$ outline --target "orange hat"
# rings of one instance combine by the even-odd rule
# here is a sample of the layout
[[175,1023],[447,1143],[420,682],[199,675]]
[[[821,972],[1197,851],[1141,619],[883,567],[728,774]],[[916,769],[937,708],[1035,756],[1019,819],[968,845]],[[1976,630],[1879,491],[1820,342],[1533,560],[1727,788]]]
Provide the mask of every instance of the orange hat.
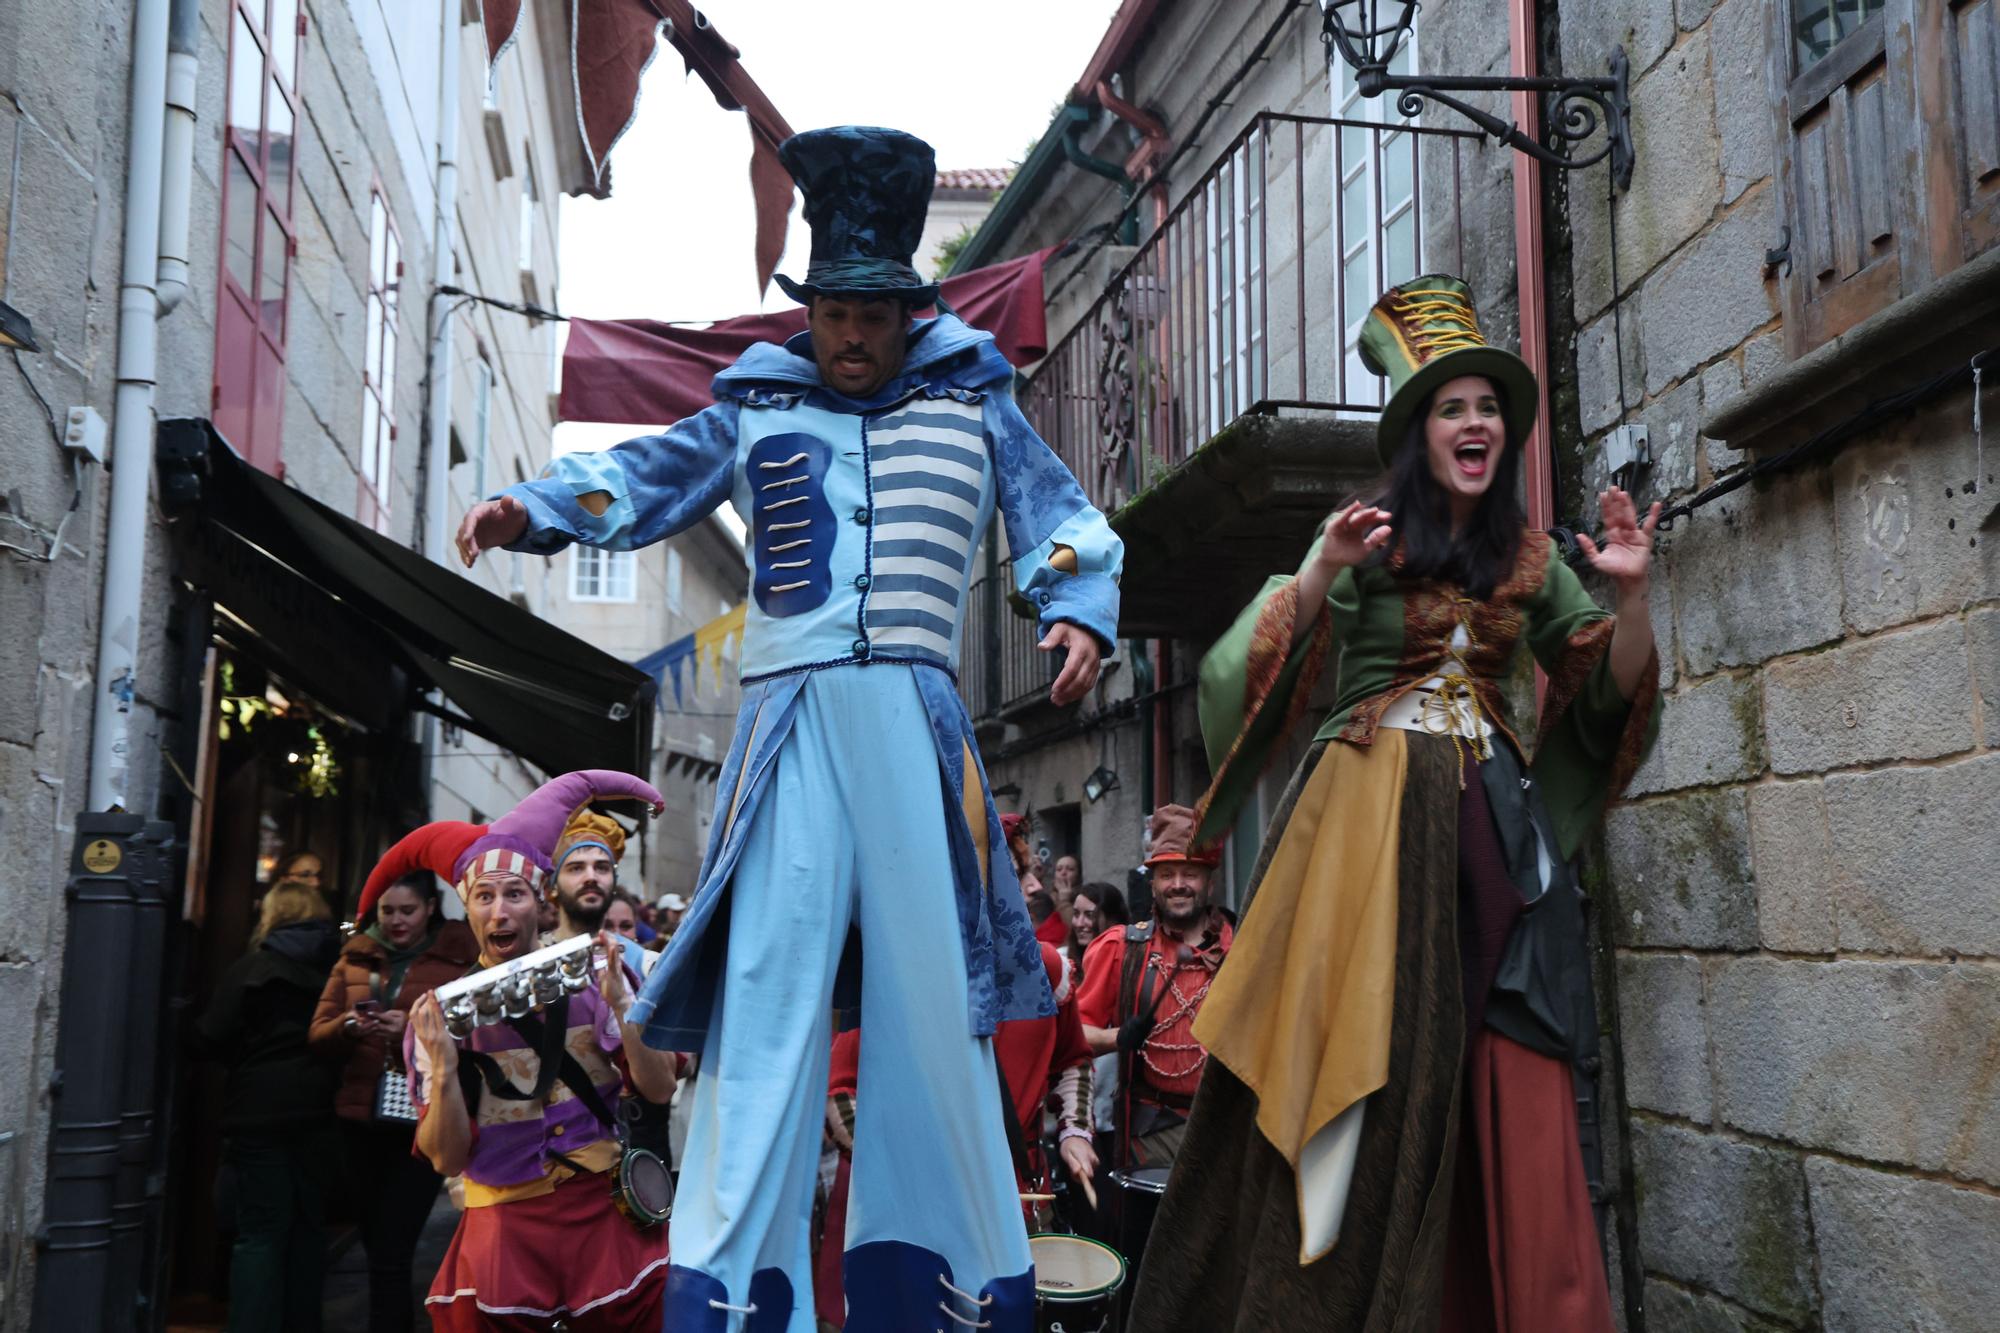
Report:
[[1165,863],[1184,863],[1212,867],[1219,864],[1220,848],[1192,849],[1191,844],[1196,827],[1195,812],[1187,806],[1167,804],[1155,808],[1149,820],[1148,866]]
[[626,835],[624,827],[614,818],[585,809],[572,816],[562,832],[552,857],[552,864],[559,870],[572,852],[580,847],[601,846],[615,862],[621,861]]

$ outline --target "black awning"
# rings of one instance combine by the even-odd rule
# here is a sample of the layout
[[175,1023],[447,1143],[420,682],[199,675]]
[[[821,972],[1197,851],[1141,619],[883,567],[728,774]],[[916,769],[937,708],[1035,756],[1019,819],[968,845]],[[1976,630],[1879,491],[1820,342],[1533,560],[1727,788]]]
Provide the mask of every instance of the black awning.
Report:
[[[649,771],[655,684],[647,674],[246,464],[203,418],[161,421],[159,443],[164,504],[183,521],[207,529],[199,543],[183,543],[190,581],[207,583],[212,596],[262,635],[296,637],[295,653],[312,659],[326,653],[326,627],[337,625],[339,637],[364,636],[363,656],[388,657],[415,679],[435,685],[451,703],[450,719],[550,774],[595,767],[645,774]],[[327,599],[323,618],[273,613],[272,587]],[[245,584],[244,611],[230,603],[232,582]],[[311,620],[315,628],[288,634],[284,621]]]

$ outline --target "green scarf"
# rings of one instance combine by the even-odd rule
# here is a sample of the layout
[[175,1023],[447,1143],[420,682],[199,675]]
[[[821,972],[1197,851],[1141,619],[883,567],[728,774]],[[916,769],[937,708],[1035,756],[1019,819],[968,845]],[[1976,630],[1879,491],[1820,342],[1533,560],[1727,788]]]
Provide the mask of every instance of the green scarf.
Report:
[[387,964],[386,992],[380,997],[385,1007],[394,1007],[405,976],[411,964],[431,948],[441,928],[434,920],[430,930],[419,940],[406,949],[399,950],[390,944],[378,921],[362,932],[382,949]]

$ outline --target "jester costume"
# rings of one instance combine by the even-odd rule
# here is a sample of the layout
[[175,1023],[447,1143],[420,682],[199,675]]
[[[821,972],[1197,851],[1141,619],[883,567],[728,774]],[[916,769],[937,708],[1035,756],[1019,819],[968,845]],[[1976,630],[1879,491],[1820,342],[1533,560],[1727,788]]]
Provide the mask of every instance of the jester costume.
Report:
[[[556,460],[543,478],[511,489],[531,518],[515,548],[549,554],[572,542],[628,550],[674,535],[730,499],[748,528],[753,568],[742,655],[743,696],[735,737],[718,782],[718,811],[693,904],[633,1010],[652,1044],[702,1055],[673,1229],[665,1323],[677,1333],[810,1333],[813,1327],[808,1227],[822,1127],[833,1009],[867,1022],[846,1239],[847,1328],[864,1333],[959,1327],[1030,1328],[1033,1279],[999,1104],[991,1035],[999,1021],[1050,1016],[1056,1009],[954,682],[973,558],[997,509],[1020,590],[1046,630],[1061,620],[1087,629],[1107,654],[1115,641],[1121,544],[1010,398],[1013,371],[987,336],[947,313],[909,324],[903,369],[863,401],[822,384],[808,335],[755,347],[713,381],[716,404],[659,435]],[[929,146],[894,131],[847,127],[797,135],[780,152],[804,191],[814,253],[805,283],[782,280],[790,294],[884,295],[920,308],[936,295],[909,267],[935,171]]]
[[[1338,574],[1322,606],[1300,606],[1294,578],[1274,577],[1202,662],[1199,705],[1214,774],[1198,842],[1228,828],[1269,759],[1302,716],[1322,671],[1336,671],[1334,703],[1273,813],[1240,929],[1193,1029],[1210,1059],[1139,1278],[1131,1326],[1152,1333],[1271,1329],[1608,1333],[1612,1319],[1578,1122],[1598,1050],[1579,888],[1568,865],[1582,835],[1639,764],[1656,724],[1657,661],[1628,701],[1613,682],[1607,654],[1614,627],[1542,533],[1529,531],[1490,597],[1474,599],[1452,584],[1403,577],[1397,552]],[[1387,293],[1366,322],[1363,353],[1396,384],[1377,439],[1386,464],[1434,389],[1461,374],[1488,376],[1507,405],[1507,448],[1520,447],[1534,421],[1535,381],[1519,359],[1484,344],[1462,282],[1426,276]],[[1531,763],[1500,691],[1524,647],[1549,678]]]
[[[536,1333],[541,1330],[598,1333],[657,1326],[668,1262],[664,1235],[635,1228],[613,1205],[611,1183],[622,1153],[613,1111],[623,1090],[620,1023],[593,986],[523,1019],[477,1028],[459,1043],[457,1083],[473,1131],[463,1175],[464,1209],[424,1304],[431,1328],[449,1333]],[[442,820],[412,831],[385,853],[364,887],[357,910],[364,917],[387,889],[412,871],[428,870],[453,884],[465,901],[481,877],[518,876],[540,897],[551,868],[550,852],[590,800],[638,799],[655,814],[663,807],[659,792],[635,776],[608,770],[584,770],[553,778],[489,826]],[[403,1061],[420,1124],[443,1093],[414,1023],[404,1029]]]

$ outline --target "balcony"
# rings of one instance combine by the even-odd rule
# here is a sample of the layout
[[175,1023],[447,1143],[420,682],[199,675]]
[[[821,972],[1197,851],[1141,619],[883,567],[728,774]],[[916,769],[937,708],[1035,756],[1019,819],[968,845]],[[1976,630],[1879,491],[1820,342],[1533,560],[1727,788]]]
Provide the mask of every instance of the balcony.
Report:
[[[1029,377],[1019,396],[1023,409],[1127,543],[1121,634],[1204,639],[1218,632],[1268,573],[1294,564],[1334,501],[1376,475],[1372,434],[1382,383],[1361,364],[1354,340],[1367,311],[1386,287],[1434,266],[1463,271],[1458,210],[1471,131],[1261,113],[1230,143]],[[995,624],[985,632],[999,641],[988,703],[997,708],[1034,673],[1006,672],[1011,630]]]
[[1036,617],[1017,613],[1018,598],[1013,598],[1014,584],[1011,561],[1000,561],[996,570],[975,580],[968,593],[959,682],[960,692],[969,716],[977,722],[1002,718],[1044,699],[1058,669],[1052,657],[1038,650],[1040,634]]

